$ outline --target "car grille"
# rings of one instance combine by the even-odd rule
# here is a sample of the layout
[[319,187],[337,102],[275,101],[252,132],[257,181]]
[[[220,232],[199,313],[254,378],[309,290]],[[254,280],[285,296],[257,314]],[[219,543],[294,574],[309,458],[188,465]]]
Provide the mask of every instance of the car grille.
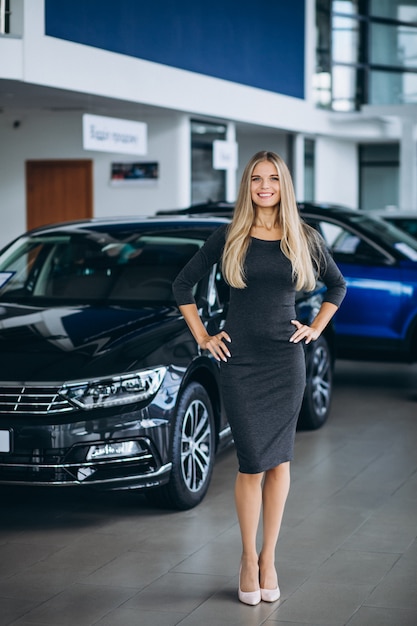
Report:
[[0,414],[35,414],[40,415],[67,412],[74,411],[75,407],[58,394],[59,387],[53,386],[37,386],[33,385],[15,386],[8,386],[0,385]]

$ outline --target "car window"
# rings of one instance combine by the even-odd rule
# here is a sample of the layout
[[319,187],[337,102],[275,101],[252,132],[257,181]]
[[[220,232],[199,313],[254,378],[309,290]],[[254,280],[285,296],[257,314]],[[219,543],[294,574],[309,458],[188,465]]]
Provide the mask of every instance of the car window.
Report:
[[316,226],[324,238],[336,261],[338,260],[351,263],[369,263],[384,264],[388,262],[388,257],[376,247],[368,242],[357,233],[348,229],[341,225],[329,222],[317,220]]
[[[389,263],[394,259],[386,257],[378,245],[385,249],[395,249],[402,257],[413,261],[417,261],[417,238],[413,237],[404,230],[398,228],[388,221],[374,216],[366,215],[362,212],[356,211],[349,211],[349,213],[343,215],[343,219],[348,219],[352,232],[359,232],[359,237],[363,237],[363,241],[375,242],[375,247],[367,248],[371,257],[383,259]],[[332,218],[326,219],[320,216],[309,215],[306,213],[303,217],[307,223],[318,229],[331,249],[339,233],[338,228],[344,228],[344,226]],[[350,230],[347,226],[345,230]]]
[[414,218],[392,218],[390,221],[397,227],[403,230],[415,238],[417,237],[417,216]]
[[382,241],[383,243],[400,251],[403,256],[414,261],[417,260],[417,240],[412,237],[407,233],[385,220],[361,214],[356,215],[350,215],[350,220],[353,225],[358,224],[362,230],[372,238],[376,238]]
[[90,232],[67,235],[55,234],[41,236],[23,237],[3,252],[0,258],[0,298],[13,298],[42,297],[55,300],[67,299],[81,301],[116,301],[120,300],[174,303],[172,283],[180,270],[202,245],[203,240],[174,235],[123,233],[118,237],[104,233]]

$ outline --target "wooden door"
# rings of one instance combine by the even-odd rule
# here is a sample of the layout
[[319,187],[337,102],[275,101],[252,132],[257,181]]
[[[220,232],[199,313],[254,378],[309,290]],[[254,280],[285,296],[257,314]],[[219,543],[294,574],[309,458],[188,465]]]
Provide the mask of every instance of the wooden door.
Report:
[[92,160],[35,160],[26,162],[27,229],[57,222],[88,218],[92,217],[93,205]]

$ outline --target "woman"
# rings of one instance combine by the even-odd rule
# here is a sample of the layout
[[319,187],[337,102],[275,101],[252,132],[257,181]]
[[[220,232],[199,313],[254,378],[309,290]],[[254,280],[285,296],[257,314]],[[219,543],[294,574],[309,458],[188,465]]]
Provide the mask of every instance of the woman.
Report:
[[[280,593],[275,565],[275,550],[290,482],[289,464],[292,459],[296,426],[305,386],[305,359],[301,341],[308,343],[317,339],[335,313],[345,294],[345,281],[316,231],[302,222],[299,216],[290,174],[283,160],[276,153],[263,151],[254,155],[244,170],[232,222],[218,229],[179,274],[174,284],[174,291],[180,310],[200,348],[209,351],[220,362],[222,395],[235,443],[239,466],[235,489],[235,499],[242,540],[242,551],[238,597],[245,604],[256,605],[262,600],[269,602],[278,600]],[[199,316],[192,292],[193,286],[221,259],[224,278],[230,286],[230,301],[225,329],[213,336],[209,335]],[[295,294],[298,289],[313,290],[318,275],[328,287],[321,308],[311,325],[304,325],[295,319]],[[263,541],[261,551],[257,554],[256,537],[262,506],[263,510]]]

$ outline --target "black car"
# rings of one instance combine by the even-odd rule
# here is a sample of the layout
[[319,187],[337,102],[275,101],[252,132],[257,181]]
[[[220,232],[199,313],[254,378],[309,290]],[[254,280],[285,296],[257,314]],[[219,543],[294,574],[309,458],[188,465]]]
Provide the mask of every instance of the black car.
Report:
[[[174,302],[171,285],[178,272],[224,219],[187,218],[94,220],[42,227],[21,236],[0,252],[0,484],[97,487],[104,489],[143,489],[152,502],[180,509],[192,508],[202,500],[209,485],[216,451],[231,443],[231,435],[220,397],[218,364],[209,353],[199,350]],[[308,380],[300,424],[316,429],[326,421],[331,400],[333,345],[331,327],[327,335],[306,348]],[[209,333],[221,329],[227,312],[228,290],[219,268],[215,267],[196,288],[195,296]],[[315,292],[299,295],[297,306],[298,318],[307,323],[319,308],[323,293],[320,284]]]

